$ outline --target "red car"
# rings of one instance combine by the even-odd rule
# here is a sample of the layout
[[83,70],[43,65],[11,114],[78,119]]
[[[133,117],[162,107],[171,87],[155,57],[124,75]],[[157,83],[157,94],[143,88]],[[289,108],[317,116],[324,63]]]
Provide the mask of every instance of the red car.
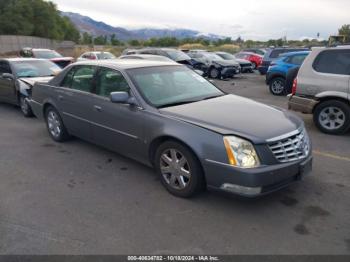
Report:
[[20,52],[20,56],[22,57],[29,58],[33,58],[46,59],[51,61],[58,65],[59,67],[63,68],[70,64],[74,62],[74,58],[72,57],[64,57],[60,54],[55,51],[56,50],[45,49],[25,48],[23,48]]
[[236,58],[240,59],[244,59],[250,61],[252,63],[253,69],[256,69],[262,64],[263,56],[255,53],[247,52],[240,52],[235,55]]

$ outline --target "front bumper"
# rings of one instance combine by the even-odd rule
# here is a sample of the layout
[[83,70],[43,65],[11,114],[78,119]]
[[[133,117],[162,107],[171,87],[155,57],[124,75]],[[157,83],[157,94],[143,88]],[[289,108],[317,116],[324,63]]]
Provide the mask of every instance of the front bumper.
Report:
[[288,108],[290,110],[291,110],[304,113],[307,114],[312,114],[314,108],[319,102],[319,101],[309,98],[302,97],[294,95],[289,95]]
[[240,73],[241,72],[240,68],[232,67],[226,67],[222,68],[221,72],[221,76],[225,78],[228,77],[233,77],[235,75]]
[[208,188],[211,189],[227,192],[246,197],[257,197],[268,194],[283,188],[297,181],[302,180],[304,176],[308,175],[312,169],[312,157],[310,154],[307,158],[297,161],[268,166],[264,166],[252,169],[241,169],[233,167],[227,164],[217,162],[209,160],[206,160],[204,166]]

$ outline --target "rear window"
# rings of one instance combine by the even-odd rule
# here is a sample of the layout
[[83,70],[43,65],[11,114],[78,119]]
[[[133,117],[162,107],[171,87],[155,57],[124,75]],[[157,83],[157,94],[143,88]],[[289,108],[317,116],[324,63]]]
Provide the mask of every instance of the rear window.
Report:
[[326,73],[344,75],[350,75],[350,49],[348,50],[329,50],[321,52],[317,57],[314,62],[313,65],[314,70],[321,73]]

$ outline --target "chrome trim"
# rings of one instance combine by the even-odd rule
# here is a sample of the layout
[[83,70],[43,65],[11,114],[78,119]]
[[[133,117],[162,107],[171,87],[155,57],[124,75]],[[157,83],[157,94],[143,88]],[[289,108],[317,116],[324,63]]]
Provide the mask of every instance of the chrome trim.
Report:
[[34,103],[38,105],[42,106],[43,104],[31,99],[29,101],[30,103]]
[[85,119],[68,113],[67,112],[63,112],[64,115],[69,116],[76,119],[86,122],[99,127],[109,130],[116,133],[124,135],[130,137],[134,139],[138,139],[140,138],[136,136],[128,133],[126,133],[122,131],[118,130],[102,125]]
[[271,138],[266,140],[267,143],[275,142],[281,140],[285,139],[289,137],[297,134],[301,132],[304,128],[303,126],[299,128],[298,129],[283,135]]
[[209,159],[205,159],[205,161],[208,161],[206,162],[217,164],[226,166],[231,167],[235,167],[237,166],[233,166],[229,164],[220,162],[213,160]]

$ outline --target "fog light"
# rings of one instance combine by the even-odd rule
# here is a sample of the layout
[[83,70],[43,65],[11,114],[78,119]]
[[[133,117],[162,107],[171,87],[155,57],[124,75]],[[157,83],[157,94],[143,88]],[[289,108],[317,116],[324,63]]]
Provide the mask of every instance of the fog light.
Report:
[[262,192],[262,188],[260,187],[246,187],[233,184],[223,184],[221,187],[221,189],[232,193],[241,194],[239,195],[253,196],[258,195]]

